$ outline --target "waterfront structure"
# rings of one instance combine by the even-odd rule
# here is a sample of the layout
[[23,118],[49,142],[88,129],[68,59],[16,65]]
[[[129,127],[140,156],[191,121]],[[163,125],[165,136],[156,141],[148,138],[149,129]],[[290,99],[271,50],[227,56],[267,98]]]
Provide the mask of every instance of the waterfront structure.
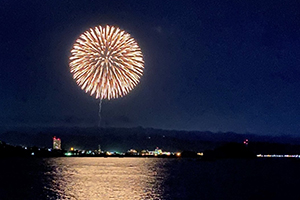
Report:
[[53,140],[53,149],[57,150],[61,150],[61,142],[60,138],[56,138],[54,135]]

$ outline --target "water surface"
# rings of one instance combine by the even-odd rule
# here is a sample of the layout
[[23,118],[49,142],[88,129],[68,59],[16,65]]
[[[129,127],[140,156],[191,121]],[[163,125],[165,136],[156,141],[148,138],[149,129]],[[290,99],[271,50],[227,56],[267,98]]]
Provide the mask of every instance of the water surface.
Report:
[[139,158],[71,158],[0,158],[0,199],[24,199],[28,200],[57,199],[99,199],[103,200],[110,199],[164,199],[168,200],[181,199],[246,199],[300,199],[298,188],[300,184],[300,161],[281,159],[227,160],[220,160],[212,162],[207,162],[190,159]]

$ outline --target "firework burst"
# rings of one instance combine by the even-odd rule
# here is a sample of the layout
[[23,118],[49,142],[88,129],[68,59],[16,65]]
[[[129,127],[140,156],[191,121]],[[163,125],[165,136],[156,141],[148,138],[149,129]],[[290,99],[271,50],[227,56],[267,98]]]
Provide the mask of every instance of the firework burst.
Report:
[[106,27],[98,26],[83,33],[75,42],[71,51],[71,55],[69,64],[71,73],[79,86],[87,93],[100,99],[109,99],[121,97],[125,95],[133,89],[139,82],[139,80],[143,73],[144,65],[143,56],[140,48],[135,40],[130,35],[130,34],[116,27],[107,25]]

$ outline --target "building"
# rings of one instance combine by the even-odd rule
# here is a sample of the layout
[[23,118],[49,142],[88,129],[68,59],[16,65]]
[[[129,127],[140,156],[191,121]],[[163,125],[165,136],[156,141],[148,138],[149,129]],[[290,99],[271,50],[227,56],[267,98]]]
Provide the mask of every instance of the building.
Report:
[[54,135],[53,140],[53,149],[60,150],[61,150],[61,142],[60,138],[56,138]]
[[162,153],[163,153],[161,149],[158,148],[160,147],[157,147],[154,152],[156,152],[153,154],[158,155],[162,155]]
[[139,155],[137,150],[133,149],[131,149],[127,151],[127,154],[130,155]]

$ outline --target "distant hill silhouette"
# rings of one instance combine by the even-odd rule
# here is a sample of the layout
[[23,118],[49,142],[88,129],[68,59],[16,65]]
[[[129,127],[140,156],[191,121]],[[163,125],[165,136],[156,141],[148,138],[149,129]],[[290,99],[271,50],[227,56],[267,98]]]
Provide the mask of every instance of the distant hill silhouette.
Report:
[[145,149],[153,150],[158,147],[168,151],[202,151],[216,148],[217,147],[229,142],[233,142],[242,143],[245,138],[249,138],[250,145],[254,143],[258,144],[273,143],[285,143],[299,145],[300,143],[300,139],[287,136],[278,137],[266,136],[260,136],[252,134],[240,134],[232,132],[219,133],[215,133],[207,131],[185,131],[167,130],[148,128],[137,127],[133,128],[104,128],[92,127],[88,128],[76,127],[36,128],[20,128],[3,131],[0,135],[0,140],[1,140],[14,145],[18,145],[46,147],[48,148],[52,146],[52,137],[55,136],[62,138],[62,147],[65,149],[72,147],[79,149],[97,149],[99,143],[102,150],[121,151],[123,152],[131,148],[140,150]]
[[217,158],[256,158],[256,156],[254,152],[247,146],[241,143],[240,143],[230,142],[232,143],[228,143],[219,147],[214,150],[215,156]]

